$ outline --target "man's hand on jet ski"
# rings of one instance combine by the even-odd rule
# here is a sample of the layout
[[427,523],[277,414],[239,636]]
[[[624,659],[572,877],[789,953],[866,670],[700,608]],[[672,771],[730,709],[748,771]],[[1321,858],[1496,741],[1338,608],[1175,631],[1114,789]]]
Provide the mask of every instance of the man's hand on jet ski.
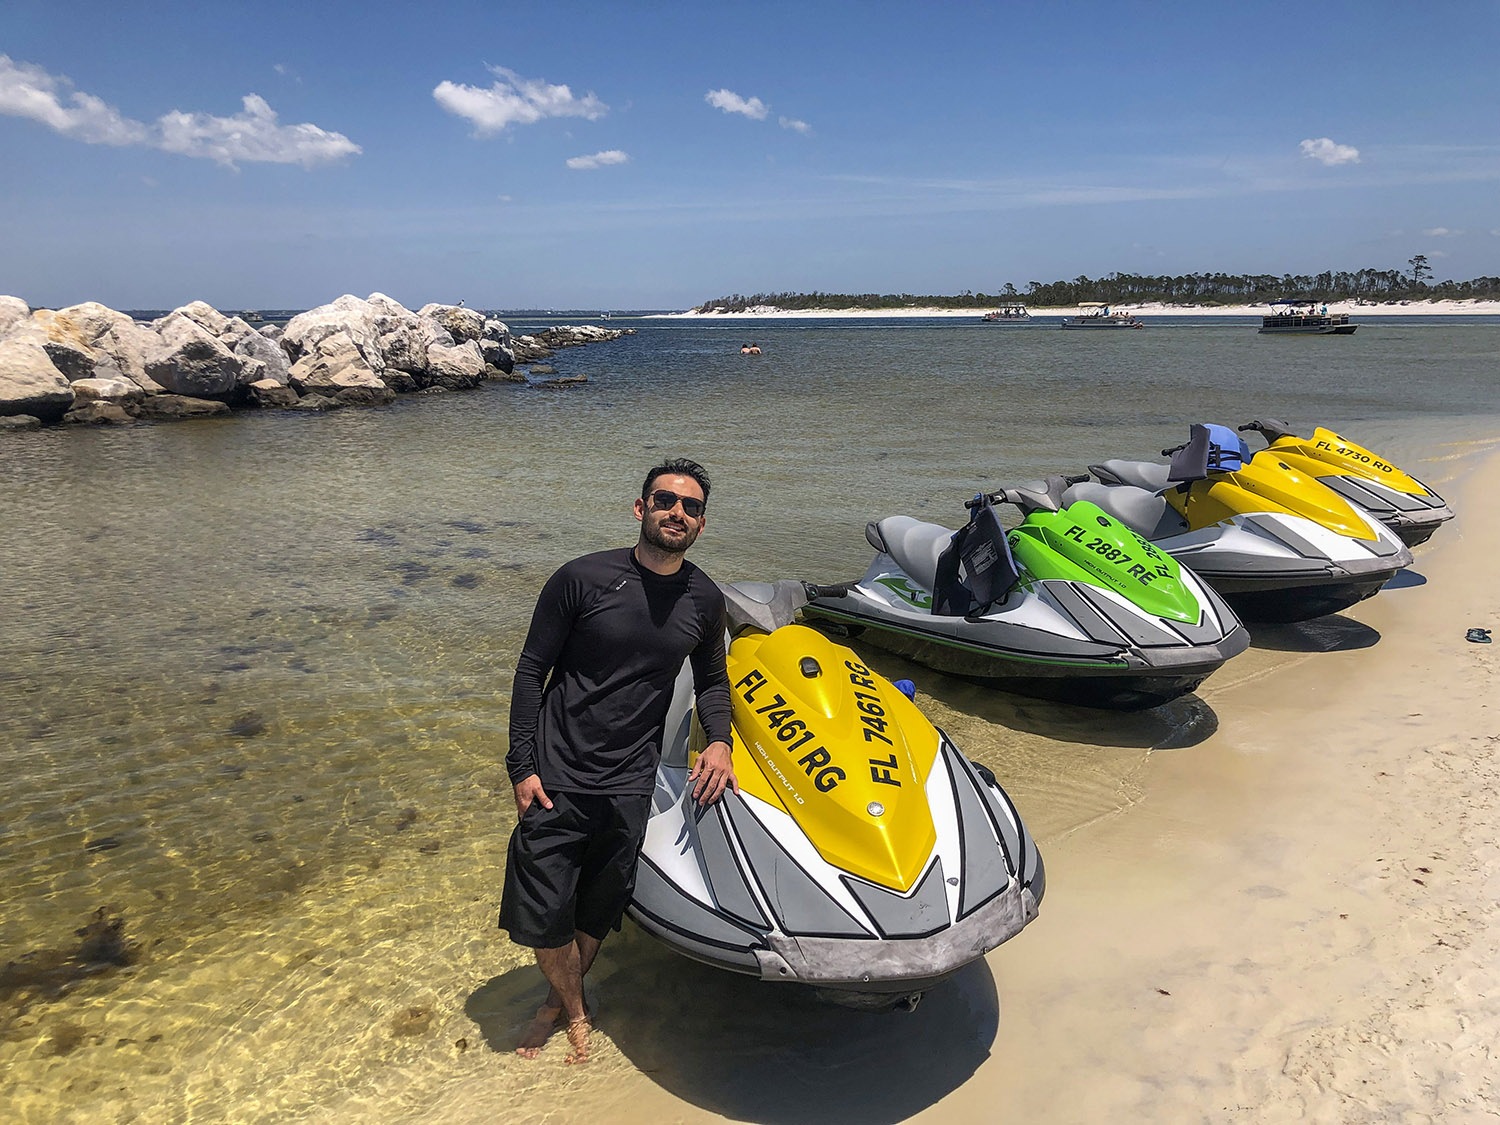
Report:
[[689,781],[694,781],[693,796],[701,806],[715,803],[726,790],[738,793],[738,784],[733,770],[731,746],[723,742],[713,742],[708,745],[698,757],[689,775]]
[[517,809],[518,819],[525,813],[533,801],[538,801],[544,809],[552,809],[552,802],[545,792],[538,775],[532,774],[514,785],[514,793]]

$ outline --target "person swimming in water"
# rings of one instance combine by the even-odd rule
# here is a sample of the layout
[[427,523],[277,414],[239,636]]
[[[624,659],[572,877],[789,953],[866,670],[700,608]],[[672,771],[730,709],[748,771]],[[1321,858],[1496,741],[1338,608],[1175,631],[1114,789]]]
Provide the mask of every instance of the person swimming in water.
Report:
[[741,354],[756,355],[762,354],[761,350],[755,343],[749,343],[742,346],[741,350]]

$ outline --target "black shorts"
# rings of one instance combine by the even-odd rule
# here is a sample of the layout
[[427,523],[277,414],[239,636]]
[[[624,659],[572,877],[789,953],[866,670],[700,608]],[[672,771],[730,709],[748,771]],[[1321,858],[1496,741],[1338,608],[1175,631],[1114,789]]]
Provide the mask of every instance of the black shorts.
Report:
[[634,890],[636,867],[651,807],[650,795],[608,795],[550,792],[551,810],[533,800],[511,835],[499,923],[517,944],[535,948],[558,948],[572,942],[578,931],[600,940],[617,927]]

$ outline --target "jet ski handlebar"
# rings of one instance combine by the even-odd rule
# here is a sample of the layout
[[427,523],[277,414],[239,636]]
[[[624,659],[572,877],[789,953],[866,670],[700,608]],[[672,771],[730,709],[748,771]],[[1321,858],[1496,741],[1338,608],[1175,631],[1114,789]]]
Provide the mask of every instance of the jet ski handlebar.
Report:
[[1025,512],[1040,510],[1056,511],[1060,509],[1062,494],[1068,486],[1088,481],[1090,477],[1088,473],[1073,475],[1052,474],[1044,480],[977,496],[965,503],[965,507],[970,510],[976,509],[986,502],[993,504],[1013,504]]
[[1283,437],[1292,436],[1293,431],[1283,422],[1275,419],[1265,418],[1267,419],[1255,419],[1236,428],[1240,431],[1258,431],[1265,437],[1268,442],[1273,442]]
[[818,584],[803,581],[802,586],[809,600],[822,597],[831,598],[839,598],[847,596],[851,583]]

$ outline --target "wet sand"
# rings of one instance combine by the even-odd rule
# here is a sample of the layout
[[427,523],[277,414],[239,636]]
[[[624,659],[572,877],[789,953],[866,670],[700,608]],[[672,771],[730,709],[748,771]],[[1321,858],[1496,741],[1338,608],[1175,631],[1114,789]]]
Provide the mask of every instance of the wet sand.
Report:
[[[864,1015],[822,1006],[799,994],[646,952],[647,938],[627,929],[600,963],[600,1050],[586,1072],[562,1067],[563,1045],[553,1043],[534,1065],[494,1057],[408,1112],[425,1121],[864,1121],[1126,1120],[1387,1121],[1472,1120],[1500,1114],[1500,864],[1500,704],[1495,703],[1500,646],[1465,642],[1466,628],[1500,626],[1500,587],[1493,562],[1500,550],[1500,503],[1490,482],[1500,467],[1495,441],[1446,449],[1423,473],[1454,502],[1460,515],[1417,553],[1416,580],[1322,622],[1259,629],[1253,650],[1207,683],[1201,695],[1217,715],[1217,729],[1191,746],[1145,751],[1114,812],[1060,832],[1039,831],[1050,878],[1041,918],[1016,939],[930,994],[914,1014]],[[465,1008],[491,1046],[503,1052],[541,990],[522,968],[479,986]],[[364,1100],[327,1109],[344,1120],[373,1105]]]

